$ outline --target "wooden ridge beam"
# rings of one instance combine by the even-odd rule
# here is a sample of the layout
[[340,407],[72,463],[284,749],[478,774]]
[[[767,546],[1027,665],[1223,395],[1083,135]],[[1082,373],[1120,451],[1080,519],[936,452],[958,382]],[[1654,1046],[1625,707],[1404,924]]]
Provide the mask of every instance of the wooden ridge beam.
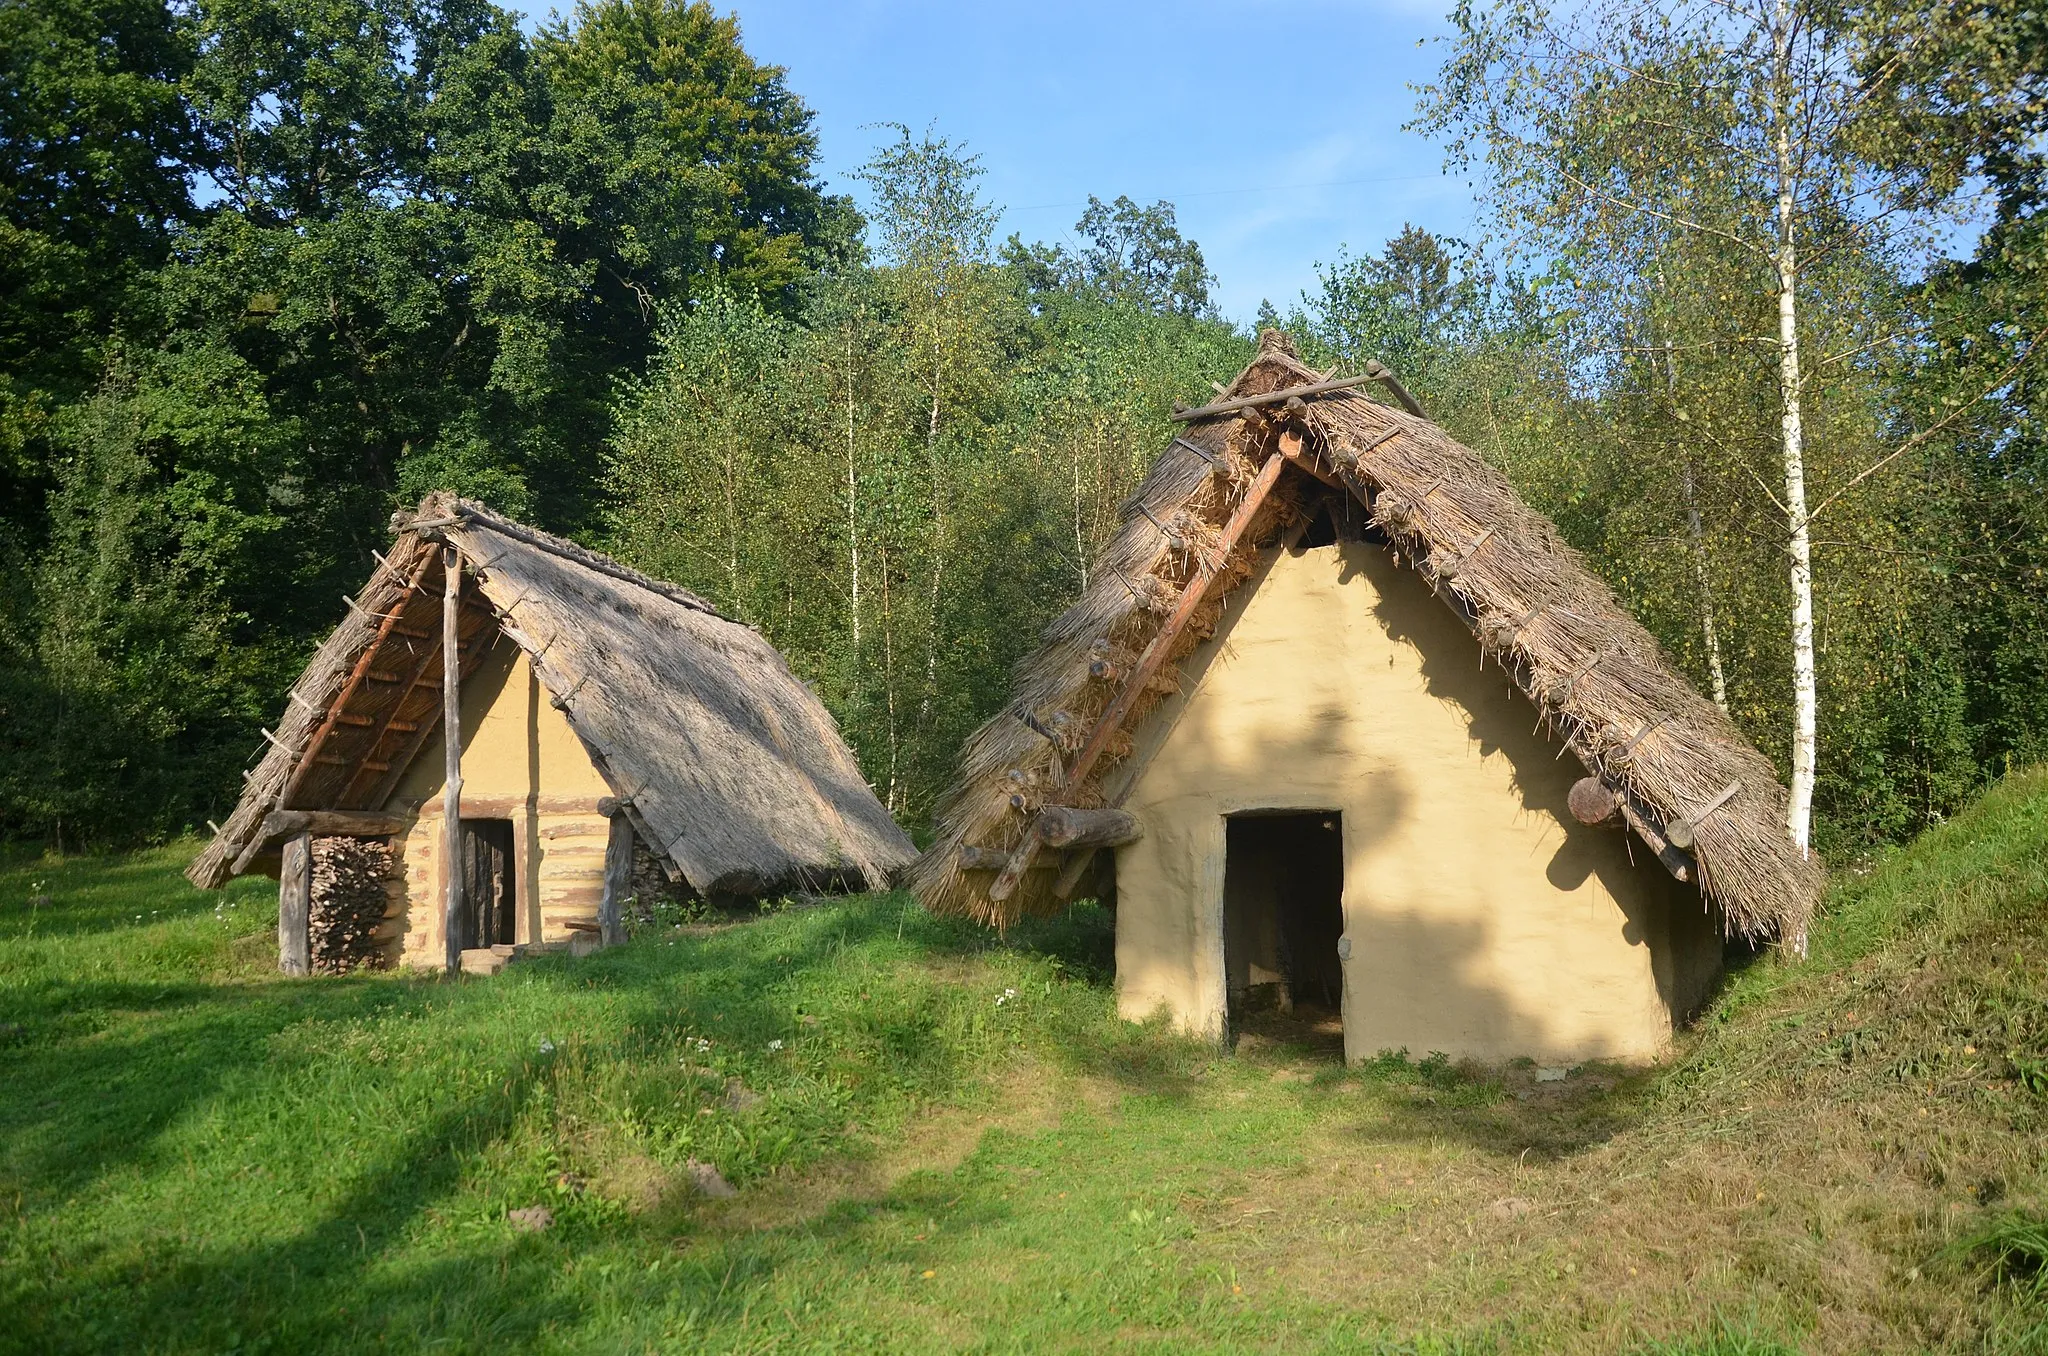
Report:
[[1319,465],[1317,459],[1308,452],[1304,440],[1298,432],[1291,429],[1282,433],[1276,442],[1279,455],[1309,476],[1329,487],[1349,493],[1349,488],[1335,473]]
[[245,873],[258,857],[281,841],[302,834],[318,837],[387,837],[403,831],[411,821],[407,816],[355,811],[327,810],[274,811],[267,815],[231,869],[236,876]]
[[1306,397],[1363,385],[1380,379],[1376,375],[1360,375],[1316,382],[1287,388],[1264,394],[1230,398],[1191,410],[1177,410],[1170,417],[1177,422],[1190,422],[1269,404],[1282,403],[1292,398]]
[[1044,844],[1057,848],[1118,846],[1135,841],[1144,835],[1142,825],[1135,815],[1119,809],[1085,809],[1061,805],[1046,805],[1039,813]]

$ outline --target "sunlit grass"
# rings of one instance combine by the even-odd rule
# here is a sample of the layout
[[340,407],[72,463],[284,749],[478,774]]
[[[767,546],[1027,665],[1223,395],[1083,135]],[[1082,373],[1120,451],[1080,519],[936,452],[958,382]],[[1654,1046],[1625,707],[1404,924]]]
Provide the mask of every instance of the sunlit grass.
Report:
[[[1598,1070],[1538,1088],[1529,1069],[1482,1070],[1390,1057],[1347,1071],[1290,1047],[1222,1052],[1114,1018],[1107,914],[1091,906],[1003,937],[928,917],[898,894],[837,901],[725,926],[659,931],[596,957],[527,961],[490,980],[380,975],[288,981],[276,976],[271,882],[202,895],[177,878],[191,844],[118,858],[0,860],[0,1348],[25,1351],[986,1350],[1643,1351],[2048,1350],[2038,1272],[2043,1104],[2021,1067],[2042,1050],[2048,973],[2048,777],[2015,778],[1958,821],[1837,887],[1806,966],[1753,965],[1661,1071]],[[711,1168],[739,1192],[709,1200],[694,1185]],[[540,1206],[549,1227],[526,1232],[514,1214]]]

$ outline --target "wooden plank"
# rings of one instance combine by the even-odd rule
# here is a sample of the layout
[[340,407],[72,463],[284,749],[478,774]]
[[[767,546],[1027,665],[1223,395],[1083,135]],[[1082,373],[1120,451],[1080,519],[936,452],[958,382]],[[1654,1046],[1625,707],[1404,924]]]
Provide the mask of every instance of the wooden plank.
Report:
[[1055,897],[1063,901],[1071,898],[1087,868],[1094,860],[1097,852],[1103,849],[1083,847],[1068,853],[1055,880],[1053,888]]
[[1348,487],[1332,472],[1319,465],[1316,458],[1310,456],[1300,435],[1292,430],[1287,430],[1276,440],[1279,453],[1300,470],[1329,487],[1349,492]]
[[1177,422],[1189,422],[1274,403],[1282,403],[1291,398],[1304,397],[1364,385],[1380,378],[1362,374],[1356,376],[1312,383],[1283,389],[1266,394],[1231,398],[1194,409],[1174,412],[1170,417]]
[[634,834],[627,817],[620,815],[610,819],[610,833],[604,860],[604,887],[598,915],[603,946],[621,945],[626,939],[623,923],[623,903],[631,888]]
[[[1183,589],[1175,609],[1153,638],[1096,725],[1066,775],[1068,785],[1077,786],[1088,777],[1149,683],[1169,658],[1173,646],[1206,597],[1216,574],[1212,570],[1193,580]],[[1269,456],[1223,529],[1212,557],[1221,569],[1272,492],[1287,461],[1281,456]]]
[[442,852],[445,876],[444,929],[444,960],[447,973],[460,973],[462,947],[458,923],[463,897],[463,875],[460,846],[461,737],[460,716],[460,555],[452,545],[442,547],[444,578],[441,651],[444,657],[442,683],[444,763],[443,834]]
[[304,976],[310,974],[310,947],[311,833],[302,832],[286,841],[282,855],[278,933],[280,972],[290,976]]

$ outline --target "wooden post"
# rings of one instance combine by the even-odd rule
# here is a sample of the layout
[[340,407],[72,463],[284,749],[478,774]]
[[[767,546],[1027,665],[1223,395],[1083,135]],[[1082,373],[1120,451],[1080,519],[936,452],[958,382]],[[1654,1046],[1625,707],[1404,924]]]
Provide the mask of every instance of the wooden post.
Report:
[[629,817],[621,809],[610,818],[609,837],[605,857],[603,890],[598,913],[601,944],[608,947],[621,944],[626,940],[622,912],[625,898],[631,891],[634,834]]
[[461,945],[459,921],[463,898],[460,807],[461,762],[459,626],[461,568],[459,552],[452,546],[443,546],[442,554],[445,582],[442,617],[444,774],[444,830],[442,850],[446,874],[444,917],[445,969],[451,976],[461,970]]
[[1042,817],[1034,817],[1017,847],[1011,853],[1008,860],[988,891],[989,899],[998,902],[1006,900],[1014,891],[1033,862],[1044,836],[1044,821]]
[[310,899],[311,881],[310,832],[302,832],[283,843],[279,891],[280,902],[278,931],[280,972],[290,976],[304,976],[310,974]]

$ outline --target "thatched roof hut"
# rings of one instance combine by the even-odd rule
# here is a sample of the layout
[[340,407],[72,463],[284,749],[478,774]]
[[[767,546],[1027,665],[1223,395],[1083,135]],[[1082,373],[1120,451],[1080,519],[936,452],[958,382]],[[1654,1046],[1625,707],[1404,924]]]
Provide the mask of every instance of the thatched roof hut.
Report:
[[[746,896],[777,888],[885,882],[915,851],[867,786],[828,712],[764,637],[690,593],[464,500],[438,493],[394,520],[396,541],[289,694],[289,704],[233,815],[187,872],[194,884],[215,889],[235,873],[266,865],[312,812],[328,827],[355,825],[358,836],[388,836],[414,866],[414,894],[434,875],[445,885],[446,863],[421,866],[431,837],[407,829],[435,812],[441,784],[445,619],[455,624],[462,704],[463,815],[516,820],[513,856],[545,896],[537,861],[555,840],[605,832],[605,816],[629,826],[640,853],[671,878],[706,896]],[[581,886],[556,902],[562,915],[595,905],[596,867],[581,863]],[[542,941],[550,929],[534,899],[518,929]],[[459,611],[449,611],[446,559],[459,563]]]
[[[1175,766],[1182,798],[1238,773],[1217,763],[1222,716],[1189,733],[1210,687],[1258,637],[1259,596],[1290,569],[1283,558],[1317,522],[1345,561],[1327,589],[1352,601],[1317,625],[1347,627],[1354,613],[1378,611],[1372,666],[1413,672],[1413,687],[1436,695],[1409,723],[1431,725],[1431,710],[1464,704],[1450,747],[1395,753],[1374,786],[1300,793],[1324,808],[1351,795],[1348,825],[1366,814],[1358,800],[1396,785],[1402,759],[1476,765],[1519,736],[1481,730],[1540,727],[1557,758],[1568,751],[1586,772],[1552,838],[1582,844],[1581,820],[1625,825],[1640,846],[1623,860],[1657,860],[1728,933],[1756,939],[1802,933],[1822,883],[1822,866],[1790,843],[1783,825],[1787,798],[1770,763],[1681,674],[1546,519],[1526,506],[1499,472],[1426,419],[1367,397],[1358,378],[1331,383],[1301,364],[1282,335],[1268,331],[1256,358],[1216,402],[1193,413],[1124,509],[1122,528],[1096,562],[1083,596],[1047,628],[1042,647],[1018,665],[1012,701],[967,741],[959,779],[938,806],[936,841],[908,876],[926,907],[1003,926],[1026,912],[1053,912],[1097,880],[1116,848],[1120,971],[1128,960],[1208,974],[1209,961],[1132,952],[1130,870],[1164,852],[1159,825],[1171,819],[1159,781]],[[1517,717],[1430,677],[1460,645],[1507,676],[1523,714]],[[1566,797],[1532,761],[1510,761],[1501,775],[1521,800],[1499,811],[1503,820],[1559,819]],[[1300,633],[1274,642],[1287,657],[1266,685],[1307,690],[1336,640]],[[1176,909],[1222,910],[1222,864],[1190,858],[1180,869]],[[1372,725],[1362,705],[1377,676],[1335,674],[1317,721]],[[1328,739],[1271,712],[1263,739],[1286,744],[1305,769]],[[1133,1000],[1125,975],[1127,1011],[1158,998],[1197,1025],[1216,1025],[1209,995],[1176,1000],[1172,983]],[[1387,630],[1407,591],[1433,602],[1403,637]],[[1173,936],[1206,936],[1222,919],[1173,920]],[[1221,857],[1223,828],[1183,827]],[[1353,576],[1396,569],[1364,593],[1345,592]],[[1428,803],[1427,777],[1405,783],[1412,806]],[[1413,810],[1398,830],[1390,811],[1378,833],[1413,836]],[[1415,639],[1436,625],[1453,625],[1456,641]],[[1382,721],[1360,747],[1397,738]],[[1370,698],[1394,711],[1406,691]],[[1222,804],[1222,817],[1261,808],[1253,804]],[[1345,885],[1346,918],[1364,885]]]

